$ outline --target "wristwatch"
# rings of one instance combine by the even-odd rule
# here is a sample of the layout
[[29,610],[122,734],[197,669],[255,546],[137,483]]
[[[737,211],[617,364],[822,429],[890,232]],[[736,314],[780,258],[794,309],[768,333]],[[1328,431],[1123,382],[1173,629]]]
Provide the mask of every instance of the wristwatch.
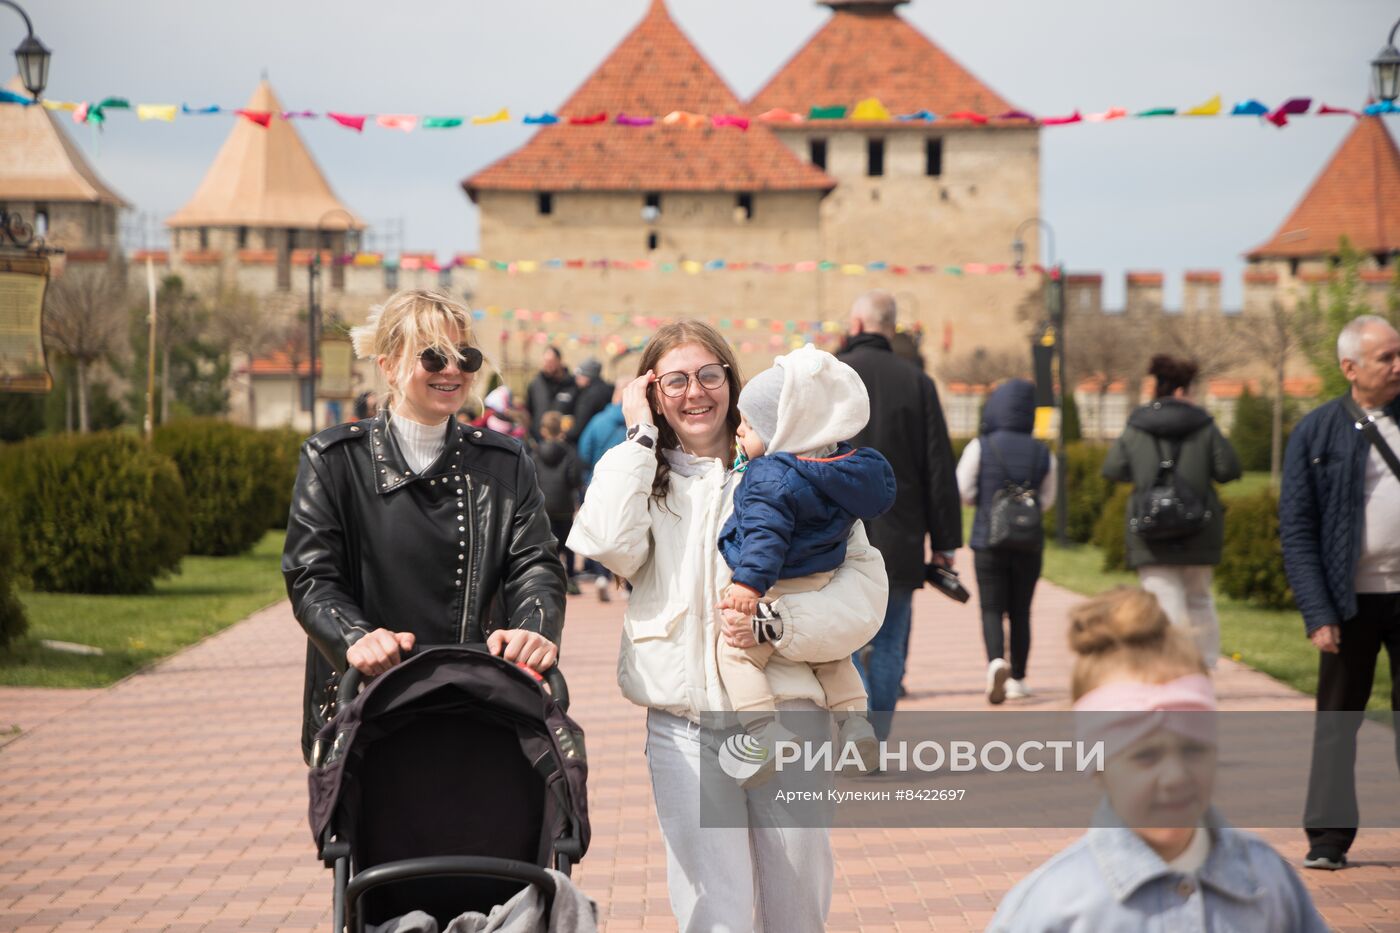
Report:
[[650,449],[654,449],[654,440],[651,434],[642,430],[643,424],[637,424],[627,429],[626,434],[626,439],[634,441],[645,448]]

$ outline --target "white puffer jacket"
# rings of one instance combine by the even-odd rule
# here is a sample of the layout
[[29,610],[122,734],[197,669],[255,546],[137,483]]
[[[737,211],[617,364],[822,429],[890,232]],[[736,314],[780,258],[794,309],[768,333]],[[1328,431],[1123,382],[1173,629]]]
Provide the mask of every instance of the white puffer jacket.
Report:
[[[733,709],[719,678],[716,657],[720,595],[731,573],[718,548],[719,533],[731,510],[733,493],[740,476],[729,472],[718,459],[694,457],[677,450],[664,451],[671,469],[668,494],[663,505],[649,496],[657,465],[653,451],[629,440],[610,449],[596,465],[591,484],[568,539],[568,547],[631,581],[634,589],[627,607],[617,675],[624,696],[635,703],[698,721],[700,713]],[[846,561],[823,590],[782,597],[773,603],[784,622],[784,634],[766,671],[778,701],[805,699],[824,705],[823,691],[807,664],[835,660],[858,650],[880,629],[889,588],[882,557],[869,543],[862,523],[856,522],[849,537]]]

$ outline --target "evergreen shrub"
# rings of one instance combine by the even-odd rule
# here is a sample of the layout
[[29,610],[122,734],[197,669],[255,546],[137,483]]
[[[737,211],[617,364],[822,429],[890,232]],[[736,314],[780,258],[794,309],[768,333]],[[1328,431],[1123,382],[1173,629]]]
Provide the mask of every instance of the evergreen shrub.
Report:
[[148,591],[157,576],[176,570],[187,549],[189,538],[184,487],[175,464],[131,435],[108,432],[86,435],[63,435],[33,439],[0,449],[0,484],[11,496],[7,509],[16,532],[18,570],[35,589],[43,591],[100,593],[135,593]]
[[15,593],[16,573],[18,566],[17,530],[14,523],[15,509],[3,490],[0,490],[0,651],[22,636],[27,631],[28,621],[22,604]]
[[1278,499],[1273,491],[1265,490],[1253,495],[1230,499],[1226,513],[1222,562],[1216,569],[1215,582],[1222,593],[1266,609],[1293,609],[1295,604],[1284,571],[1282,550],[1278,524]]
[[187,419],[161,426],[155,433],[155,448],[175,461],[183,478],[188,502],[191,554],[211,556],[227,556],[245,553],[264,535],[281,496],[286,496],[272,445],[257,430],[213,419]]
[[1105,504],[1094,526],[1092,542],[1102,550],[1104,571],[1127,570],[1126,555],[1127,515],[1132,489],[1130,484],[1119,484]]
[[287,527],[293,487],[298,469],[301,446],[306,439],[303,433],[290,427],[259,431],[262,441],[267,445],[271,466],[270,487],[273,495],[270,499],[266,528],[285,531]]

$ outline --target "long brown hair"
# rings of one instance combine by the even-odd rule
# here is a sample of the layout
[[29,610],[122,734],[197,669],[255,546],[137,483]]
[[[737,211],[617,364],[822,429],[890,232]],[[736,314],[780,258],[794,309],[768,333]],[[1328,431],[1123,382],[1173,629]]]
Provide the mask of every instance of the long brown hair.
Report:
[[[737,432],[741,419],[738,407],[738,397],[743,382],[736,357],[726,340],[712,327],[703,321],[689,319],[663,325],[646,343],[638,365],[637,376],[655,369],[659,360],[670,351],[688,344],[698,345],[713,353],[721,362],[727,365],[729,398],[725,424],[732,439]],[[655,450],[657,469],[652,489],[652,497],[660,499],[668,494],[670,469],[662,450],[679,447],[679,439],[660,411],[657,395],[659,388],[654,382],[648,389],[648,401],[658,428],[659,440]]]

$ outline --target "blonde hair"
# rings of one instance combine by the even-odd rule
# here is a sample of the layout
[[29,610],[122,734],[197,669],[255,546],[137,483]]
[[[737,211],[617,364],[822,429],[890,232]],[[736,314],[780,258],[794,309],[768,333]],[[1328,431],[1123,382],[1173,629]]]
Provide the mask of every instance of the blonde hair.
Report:
[[1072,698],[1076,700],[1103,683],[1113,674],[1124,673],[1148,683],[1164,683],[1182,676],[1209,673],[1199,650],[1190,637],[1178,627],[1173,626],[1154,595],[1138,587],[1121,586],[1075,606],[1070,612],[1069,645],[1077,656],[1072,676]]
[[[473,330],[471,312],[467,307],[441,292],[419,289],[405,289],[395,293],[382,305],[372,310],[365,324],[351,329],[351,337],[355,353],[360,359],[375,360],[383,356],[395,370],[398,384],[406,382],[413,374],[419,354],[428,349],[436,349],[449,358],[455,358],[457,347],[464,344],[480,349]],[[391,407],[399,398],[400,393],[392,381],[387,386]]]
[[539,427],[540,434],[550,440],[557,439],[563,436],[563,415],[557,411],[550,411],[542,414],[540,418]]
[[[638,365],[637,376],[656,368],[660,359],[672,350],[685,345],[698,345],[713,353],[721,363],[727,364],[729,397],[726,415],[726,428],[731,439],[730,459],[733,455],[732,441],[741,421],[738,405],[738,399],[743,382],[736,357],[728,342],[711,326],[703,321],[687,319],[662,326],[646,343]],[[657,396],[659,388],[655,382],[648,389],[648,398],[658,430],[659,441],[654,450],[657,467],[652,489],[652,497],[664,499],[669,490],[669,465],[663,454],[664,450],[679,446],[678,436],[661,413]]]

